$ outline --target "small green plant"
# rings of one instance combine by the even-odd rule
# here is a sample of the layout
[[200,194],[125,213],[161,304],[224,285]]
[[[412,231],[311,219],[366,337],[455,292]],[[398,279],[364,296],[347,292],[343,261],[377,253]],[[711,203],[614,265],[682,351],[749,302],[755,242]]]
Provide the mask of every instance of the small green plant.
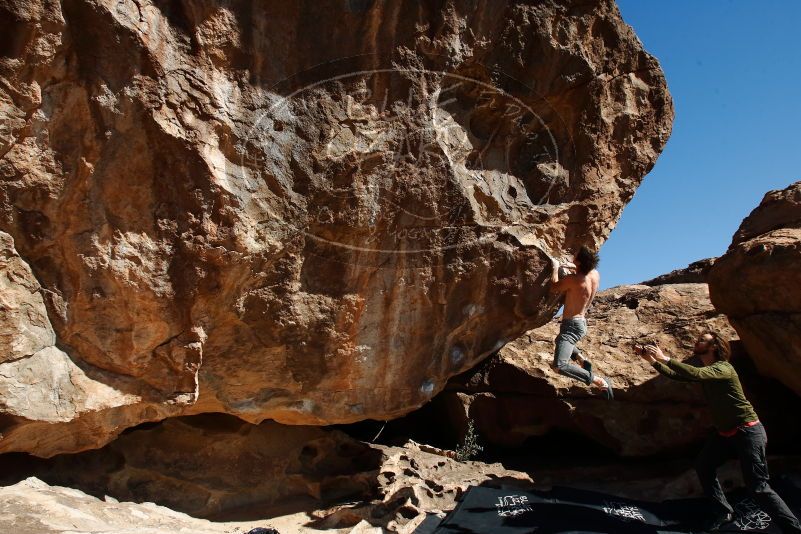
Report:
[[455,453],[455,459],[461,462],[467,461],[476,456],[479,452],[483,450],[483,447],[478,444],[478,435],[475,429],[473,420],[468,418],[468,424],[464,439],[461,445],[457,446]]

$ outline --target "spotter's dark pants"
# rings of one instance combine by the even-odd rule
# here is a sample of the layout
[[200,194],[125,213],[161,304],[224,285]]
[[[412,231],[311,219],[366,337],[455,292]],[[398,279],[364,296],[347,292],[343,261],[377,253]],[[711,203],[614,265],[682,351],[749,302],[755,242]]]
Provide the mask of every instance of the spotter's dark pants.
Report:
[[721,514],[733,511],[725,496],[718,480],[716,471],[724,462],[735,455],[739,458],[744,479],[747,489],[761,509],[768,514],[784,532],[801,533],[801,527],[798,520],[782,499],[769,485],[769,476],[765,453],[767,438],[763,425],[759,422],[756,426],[739,428],[733,437],[724,437],[715,432],[709,438],[697,459],[695,468],[702,486],[706,495],[716,503],[716,513]]

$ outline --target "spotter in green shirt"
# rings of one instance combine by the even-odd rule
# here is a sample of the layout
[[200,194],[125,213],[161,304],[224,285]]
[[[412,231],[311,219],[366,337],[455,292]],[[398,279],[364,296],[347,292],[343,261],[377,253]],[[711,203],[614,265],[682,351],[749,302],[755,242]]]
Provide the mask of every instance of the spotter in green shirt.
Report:
[[661,374],[675,380],[690,382],[700,382],[705,397],[708,402],[714,426],[720,431],[729,431],[741,425],[758,420],[758,416],[750,403],[745,396],[737,372],[729,362],[720,360],[703,367],[697,367],[680,362],[671,358],[666,364],[659,361],[653,362],[653,367]]

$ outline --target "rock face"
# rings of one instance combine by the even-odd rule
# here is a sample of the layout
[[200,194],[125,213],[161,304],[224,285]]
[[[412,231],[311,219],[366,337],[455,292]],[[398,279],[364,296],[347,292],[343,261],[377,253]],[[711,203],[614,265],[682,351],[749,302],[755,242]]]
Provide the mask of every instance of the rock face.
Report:
[[659,375],[633,352],[633,343],[649,340],[657,342],[665,353],[683,359],[690,355],[697,334],[713,328],[731,339],[735,334],[723,315],[716,312],[710,303],[706,284],[669,284],[651,287],[640,285],[615,287],[599,293],[590,311],[588,322],[588,334],[579,344],[580,349],[594,364],[595,372],[611,379],[615,387],[615,401],[608,402],[580,383],[556,373],[550,366],[553,359],[553,342],[560,328],[557,320],[527,333],[506,346],[471,372],[455,377],[435,402],[457,422],[473,417],[480,436],[487,442],[510,447],[520,446],[526,439],[561,430],[585,436],[623,456],[643,456],[672,451],[699,440],[708,429],[709,422],[698,385],[673,381]]
[[[159,503],[159,507],[139,509],[158,518],[158,511],[168,512],[175,519],[186,518],[183,513],[216,521],[237,521],[259,517],[283,533],[304,531],[297,523],[312,527],[309,531],[349,532],[360,523],[379,527],[378,532],[411,532],[427,514],[453,509],[457,499],[469,486],[483,485],[531,487],[532,479],[524,473],[507,470],[497,463],[461,462],[428,451],[411,441],[403,447],[368,445],[339,432],[304,426],[284,426],[270,421],[254,425],[223,414],[173,418],[150,427],[132,430],[102,449],[23,464],[17,459],[1,464],[4,485],[16,478],[25,481],[0,491],[0,507],[20,519],[30,517],[44,523],[66,520],[61,509],[48,518],[29,510],[28,492],[19,490],[13,503],[7,491],[31,485],[52,495],[45,503],[59,499],[59,492],[51,486],[69,486],[73,496],[90,495],[106,496],[106,506],[86,498],[74,505],[85,516],[116,518],[143,501]],[[293,513],[304,512],[295,525],[279,528]],[[207,523],[197,525],[211,531],[224,523]],[[134,521],[139,528],[148,526],[147,516]]]
[[785,189],[767,193],[759,206],[743,221],[726,253],[717,260],[709,275],[710,295],[716,308],[727,315],[761,373],[776,378],[801,395],[801,299],[801,182],[797,182]]
[[180,408],[152,395],[151,391],[124,377],[93,368],[79,365],[56,344],[56,337],[44,303],[47,293],[39,284],[27,264],[20,258],[9,235],[0,231],[0,364],[0,407],[3,413],[1,420],[5,431],[11,429],[0,441],[5,449],[28,448],[47,456],[64,449],[79,450],[91,447],[111,435],[107,420],[112,418],[120,429],[144,421],[157,420],[179,413]]
[[[2,310],[11,320],[0,342],[9,382],[30,390],[30,404],[3,405],[1,451],[30,451],[43,456],[100,446],[130,425],[178,414],[224,412],[255,422],[269,418],[289,424],[322,424],[397,417],[427,402],[451,376],[469,368],[510,339],[549,320],[558,304],[546,294],[549,259],[585,244],[599,247],[668,139],[674,112],[661,70],[620,16],[614,2],[551,1],[539,3],[451,0],[443,3],[357,0],[265,2],[79,0],[62,2],[4,0],[0,5],[0,231],[7,233],[11,272],[25,272],[24,280],[5,273],[6,289],[18,296]],[[57,395],[40,402],[43,379]],[[84,375],[93,385],[68,385],[75,374]]]

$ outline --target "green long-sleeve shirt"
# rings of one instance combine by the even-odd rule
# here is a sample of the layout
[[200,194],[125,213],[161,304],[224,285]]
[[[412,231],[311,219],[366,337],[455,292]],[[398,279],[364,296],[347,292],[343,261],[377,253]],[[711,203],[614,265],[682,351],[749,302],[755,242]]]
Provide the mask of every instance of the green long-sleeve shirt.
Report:
[[714,426],[720,431],[728,431],[748,422],[758,421],[758,417],[752,406],[745,396],[736,371],[728,361],[718,361],[703,367],[696,367],[671,359],[666,364],[659,361],[654,362],[653,366],[659,373],[676,380],[701,383],[702,389],[709,406]]

